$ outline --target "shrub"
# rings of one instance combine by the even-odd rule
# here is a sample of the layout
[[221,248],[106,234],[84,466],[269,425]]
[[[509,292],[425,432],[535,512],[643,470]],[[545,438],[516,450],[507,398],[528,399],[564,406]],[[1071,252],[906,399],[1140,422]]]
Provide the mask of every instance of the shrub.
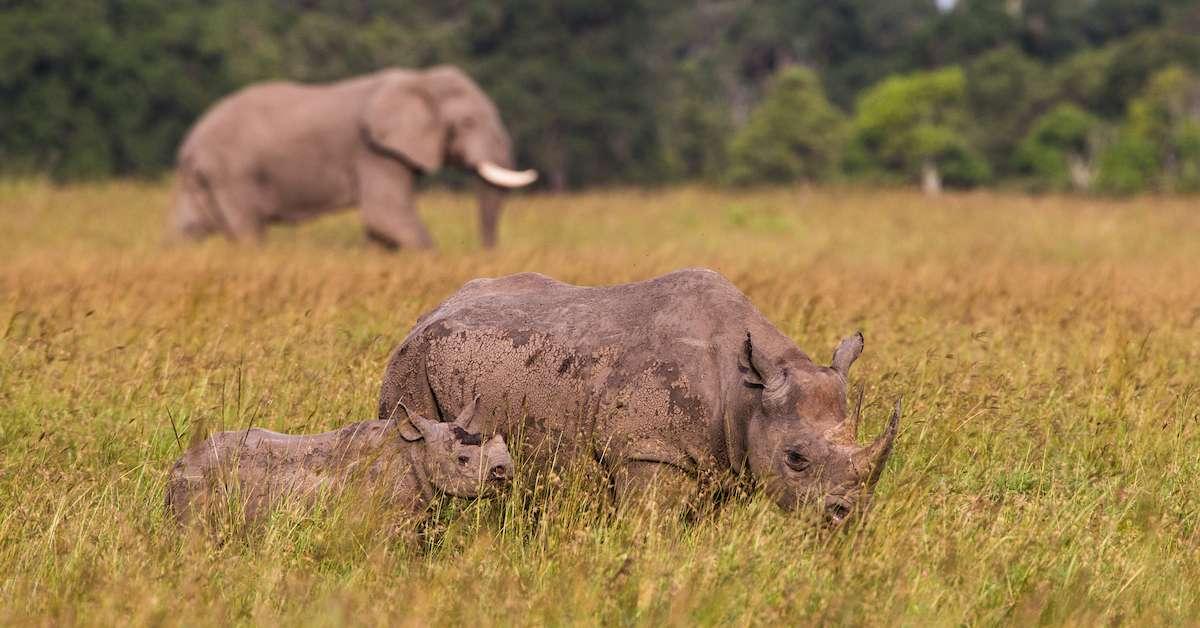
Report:
[[1150,78],[1144,91],[1130,103],[1127,119],[1128,131],[1153,145],[1158,163],[1163,167],[1160,173],[1162,189],[1193,190],[1199,183],[1196,172],[1200,169],[1200,150],[1197,146],[1197,136],[1200,132],[1200,77],[1183,67],[1176,64],[1160,71]]
[[1130,102],[1125,121],[1116,142],[1107,148],[1102,156],[1099,182],[1101,189],[1112,193],[1127,194],[1152,188],[1164,190],[1189,191],[1200,189],[1200,78],[1182,66],[1174,65],[1155,73],[1147,82],[1142,92]]
[[1073,104],[1061,104],[1035,120],[1030,131],[1018,147],[1015,159],[1020,172],[1031,174],[1039,187],[1052,189],[1087,188],[1087,181],[1073,180],[1071,169],[1071,160],[1077,160],[1086,167],[1091,151],[1092,136],[1098,125],[1098,119]]
[[968,116],[966,106],[965,78],[960,68],[953,67],[942,70],[890,77],[868,90],[859,101],[853,127],[852,147],[846,167],[854,173],[889,172],[911,179],[919,175],[932,176],[938,188],[943,177],[951,185],[970,186],[985,182],[990,176],[990,169],[967,139]]
[[1120,135],[1117,140],[1107,147],[1101,155],[1096,184],[1100,190],[1115,194],[1129,194],[1144,191],[1151,186],[1159,166],[1155,145],[1143,137],[1125,130]]
[[994,49],[971,61],[965,68],[967,102],[973,123],[969,127],[972,144],[980,149],[990,162],[1011,173],[1014,163],[1013,156],[1031,123],[1054,99],[1055,87],[1045,66],[1021,52],[1019,48],[1011,45]]
[[817,75],[807,68],[792,67],[780,72],[763,102],[752,112],[746,126],[736,133],[729,145],[730,168],[726,179],[733,184],[828,179],[836,174],[846,137],[846,122],[844,117],[827,99]]

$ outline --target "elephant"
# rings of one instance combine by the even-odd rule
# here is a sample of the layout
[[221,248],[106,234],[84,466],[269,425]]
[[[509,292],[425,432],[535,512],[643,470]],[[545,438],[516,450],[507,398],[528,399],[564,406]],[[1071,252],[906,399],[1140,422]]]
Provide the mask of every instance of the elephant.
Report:
[[477,173],[480,235],[485,248],[495,246],[504,190],[526,186],[538,178],[535,170],[513,171],[513,145],[495,104],[467,74],[454,66],[437,66],[422,70],[392,68],[326,85],[274,82],[250,85],[216,103],[188,132],[178,152],[176,182],[171,220],[176,235],[197,240],[218,232],[237,242],[260,242],[267,224],[298,221],[358,204],[368,237],[389,249],[433,247],[432,239],[416,210],[414,188],[418,175],[437,172],[447,161]]

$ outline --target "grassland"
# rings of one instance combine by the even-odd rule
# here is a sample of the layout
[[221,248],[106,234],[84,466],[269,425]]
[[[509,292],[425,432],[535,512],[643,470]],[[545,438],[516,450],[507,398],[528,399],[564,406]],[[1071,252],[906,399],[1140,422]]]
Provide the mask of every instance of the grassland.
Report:
[[[166,185],[121,183],[66,187],[23,181],[0,185],[0,623],[173,625],[397,623],[573,624],[832,623],[924,625],[1062,623],[1195,624],[1200,610],[1200,201],[1144,197],[1125,201],[975,194],[928,199],[910,192],[790,189],[725,193],[701,188],[516,197],[504,221],[500,250],[479,251],[469,196],[427,193],[422,208],[442,251],[388,255],[366,246],[353,213],[273,232],[265,248],[240,249],[218,240],[181,248],[162,245]],[[396,541],[350,503],[307,514],[283,512],[260,531],[226,529],[217,543],[201,533],[182,534],[162,516],[163,479],[180,446],[203,430],[254,424],[285,431],[318,431],[372,416],[385,357],[417,317],[470,278],[534,269],[579,284],[617,283],[697,264],[721,270],[804,349],[824,361],[841,335],[863,328],[868,346],[851,379],[866,387],[866,433],[879,431],[892,398],[903,396],[907,410],[899,442],[869,519],[846,534],[831,534],[780,515],[759,497],[737,501],[696,524],[614,518],[586,480],[538,484],[537,515],[514,500],[444,505],[423,546]]]

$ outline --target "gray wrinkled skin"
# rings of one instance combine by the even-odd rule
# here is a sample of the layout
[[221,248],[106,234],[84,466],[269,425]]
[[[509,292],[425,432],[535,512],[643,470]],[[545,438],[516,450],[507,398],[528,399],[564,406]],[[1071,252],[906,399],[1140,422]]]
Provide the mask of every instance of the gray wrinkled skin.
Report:
[[[475,173],[486,161],[510,169],[513,161],[511,140],[494,103],[470,77],[453,66],[439,66],[423,70],[390,69],[333,83],[314,85],[278,81],[251,85],[219,101],[203,115],[189,131],[178,152],[175,193],[170,222],[175,234],[197,239],[216,233],[237,241],[258,242],[269,224],[295,222],[358,205],[369,237],[388,247],[430,248],[434,243],[417,213],[414,185],[418,175],[435,172],[448,162]],[[479,178],[479,219],[484,246],[494,246],[504,191]]]
[[402,403],[430,416],[441,415],[476,394],[484,431],[494,430],[532,454],[531,463],[539,469],[563,466],[580,457],[596,459],[612,479],[619,499],[647,494],[651,487],[669,498],[694,494],[696,487],[737,477],[755,482],[787,511],[812,504],[834,525],[866,505],[895,439],[899,405],[885,434],[867,447],[856,445],[857,415],[847,413],[846,376],[864,344],[860,333],[839,343],[831,367],[817,365],[768,321],[730,282],[711,270],[688,269],[638,283],[606,287],[577,287],[534,273],[470,281],[437,308],[423,316],[392,355],[381,388],[380,417],[388,417]]
[[342,491],[353,485],[383,497],[385,503],[414,514],[422,512],[433,497],[440,493],[466,498],[492,496],[512,479],[512,462],[503,436],[485,438],[470,429],[475,407],[470,403],[455,422],[439,423],[411,414],[411,419],[367,421],[322,434],[289,436],[262,429],[220,432],[192,448],[171,468],[166,493],[166,506],[179,522],[187,523],[212,512],[212,508],[233,494],[243,502],[246,521],[258,521],[274,506],[289,498],[309,502],[321,495]]

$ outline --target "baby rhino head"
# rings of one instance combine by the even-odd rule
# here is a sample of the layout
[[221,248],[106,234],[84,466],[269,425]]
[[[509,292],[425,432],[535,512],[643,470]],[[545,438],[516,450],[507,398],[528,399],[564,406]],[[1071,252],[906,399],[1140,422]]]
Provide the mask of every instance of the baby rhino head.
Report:
[[418,458],[430,483],[437,489],[452,496],[468,498],[490,496],[511,482],[513,475],[513,465],[506,443],[501,435],[486,438],[474,428],[475,412],[479,397],[477,396],[466,405],[453,422],[440,422],[427,419],[401,405],[408,418],[400,424],[402,434],[407,441],[420,441],[421,451]]

